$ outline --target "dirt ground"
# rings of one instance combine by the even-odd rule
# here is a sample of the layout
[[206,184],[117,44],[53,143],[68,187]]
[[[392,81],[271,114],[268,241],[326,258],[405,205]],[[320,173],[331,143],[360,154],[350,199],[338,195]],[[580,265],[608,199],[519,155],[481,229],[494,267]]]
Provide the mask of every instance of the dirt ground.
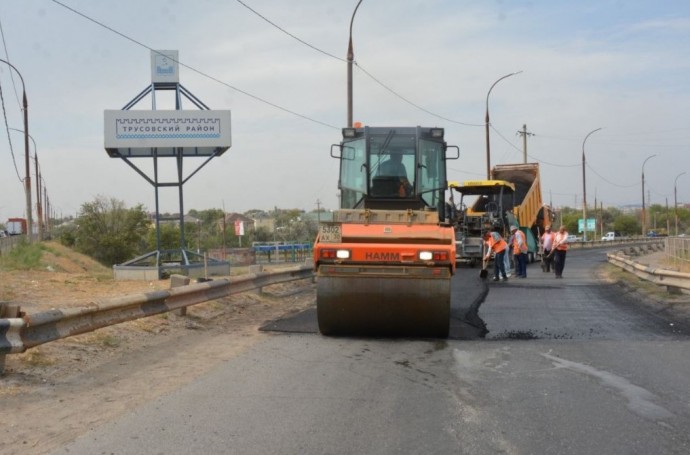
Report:
[[[46,453],[133,408],[139,403],[151,400],[192,380],[220,363],[234,357],[267,335],[257,329],[267,321],[302,310],[314,304],[314,287],[309,279],[264,288],[262,293],[245,293],[189,307],[187,317],[168,313],[108,327],[89,333],[45,344],[19,354],[7,355],[4,375],[0,376],[0,407],[3,415],[0,430],[0,454],[39,454]],[[55,308],[81,307],[93,301],[169,288],[169,280],[150,281],[114,281],[111,270],[58,244],[50,244],[48,252],[44,253],[41,270],[23,271],[0,270],[0,301],[21,305],[21,311],[31,314]]]

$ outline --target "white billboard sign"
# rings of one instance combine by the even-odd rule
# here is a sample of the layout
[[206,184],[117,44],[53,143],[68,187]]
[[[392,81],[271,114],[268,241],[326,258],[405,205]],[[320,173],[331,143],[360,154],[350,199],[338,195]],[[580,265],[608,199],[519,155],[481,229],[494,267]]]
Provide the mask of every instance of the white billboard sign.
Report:
[[231,146],[231,110],[157,110],[153,111],[131,110],[105,110],[104,115],[104,128],[105,148],[112,157],[124,156],[129,157],[143,156],[152,157],[155,149],[156,156],[176,156],[178,149],[183,149],[183,156],[201,156],[220,155]]

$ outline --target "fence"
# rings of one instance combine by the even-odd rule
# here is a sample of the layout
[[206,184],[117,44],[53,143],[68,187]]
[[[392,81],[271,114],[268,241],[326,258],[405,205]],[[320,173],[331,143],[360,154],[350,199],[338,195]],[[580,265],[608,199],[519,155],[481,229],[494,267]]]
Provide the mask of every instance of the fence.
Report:
[[668,261],[678,270],[683,271],[690,272],[690,238],[680,237],[667,237],[666,242],[665,253]]
[[281,242],[276,242],[271,244],[255,244],[253,247],[257,264],[288,262],[303,262],[310,258],[312,253],[312,244],[285,244]]

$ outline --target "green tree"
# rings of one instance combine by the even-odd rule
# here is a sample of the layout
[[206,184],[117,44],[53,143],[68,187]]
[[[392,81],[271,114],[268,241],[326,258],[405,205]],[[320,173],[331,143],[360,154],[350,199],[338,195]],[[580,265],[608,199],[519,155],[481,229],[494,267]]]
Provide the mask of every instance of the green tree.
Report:
[[635,235],[640,233],[641,228],[641,224],[635,215],[620,215],[615,219],[613,224],[614,228],[614,231],[620,232],[623,235]]
[[266,242],[273,241],[273,233],[271,233],[269,229],[265,227],[260,227],[255,229],[254,234],[254,241],[262,242]]
[[570,235],[578,235],[578,219],[581,218],[582,214],[574,211],[567,211],[569,212],[564,211],[562,215],[562,224],[566,226],[566,229]]
[[141,253],[141,247],[145,241],[145,237],[150,225],[142,204],[130,209],[126,208],[124,202],[111,198],[109,199],[103,196],[97,196],[95,200],[82,205],[76,222],[78,227],[75,238],[75,247],[79,252],[89,255],[105,265],[111,265],[121,263]]
[[603,232],[607,232],[610,231],[615,230],[614,225],[615,220],[619,217],[624,215],[620,209],[613,207],[608,207],[602,211],[601,215],[603,220]]
[[[159,227],[160,229],[160,250],[179,250],[180,246],[180,231],[179,226],[175,223],[160,223]],[[157,235],[155,226],[152,226],[147,233],[147,245],[149,251],[156,251]]]

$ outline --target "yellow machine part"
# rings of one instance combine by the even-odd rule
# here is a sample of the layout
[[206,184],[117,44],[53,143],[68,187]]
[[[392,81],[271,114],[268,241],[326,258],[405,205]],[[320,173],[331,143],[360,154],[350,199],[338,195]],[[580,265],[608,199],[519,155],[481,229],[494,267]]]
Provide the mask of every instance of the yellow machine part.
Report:
[[317,313],[320,332],[325,335],[446,338],[449,334],[450,312],[450,277],[413,277],[404,273],[404,269],[400,268],[397,272],[384,274],[370,273],[358,273],[327,275],[319,273],[317,287]]

